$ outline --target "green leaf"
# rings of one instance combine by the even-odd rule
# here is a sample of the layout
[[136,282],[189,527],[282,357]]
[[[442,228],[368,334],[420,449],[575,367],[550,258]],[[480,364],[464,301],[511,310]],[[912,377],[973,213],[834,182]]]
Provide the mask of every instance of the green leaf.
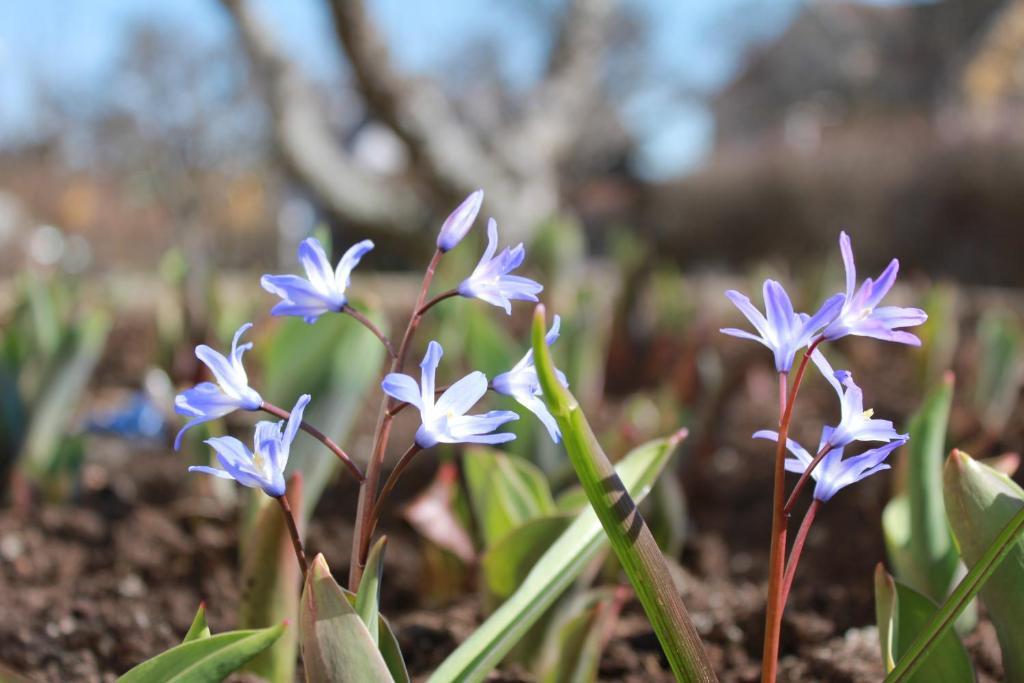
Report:
[[[588,506],[577,515],[565,532],[550,546],[510,597],[444,661],[429,679],[430,683],[447,683],[453,681],[482,681],[547,611],[596,556],[607,548],[608,542],[594,510]],[[645,498],[682,438],[682,433],[668,438],[657,439],[637,447],[618,463],[616,471],[628,491],[638,502]]]
[[[882,520],[887,549],[898,580],[936,602],[944,600],[957,580],[964,572],[948,525],[942,494],[942,471],[946,450],[945,445],[948,420],[953,398],[954,375],[947,372],[940,383],[926,397],[919,411],[911,418],[908,429],[911,438],[904,450],[905,455],[901,463],[900,491],[885,508]],[[971,609],[959,625],[963,631],[969,631],[976,615]]]
[[543,554],[568,528],[573,518],[567,514],[532,519],[511,531],[498,541],[483,554],[481,561],[481,573],[487,593],[487,604],[493,606],[499,604],[509,597],[522,582]]
[[263,629],[232,631],[183,643],[135,667],[118,679],[119,683],[152,683],[156,681],[163,683],[218,683],[275,642],[286,631],[284,623]]
[[[1001,567],[1002,562],[1010,555],[1021,551],[1022,534],[1024,530],[1024,505],[1010,519],[971,566],[969,571],[942,605],[913,641],[885,679],[885,683],[900,683],[908,680],[937,646],[945,633],[971,601]],[[965,477],[963,471],[974,467],[969,456],[954,449],[948,461],[944,473],[947,502],[950,512],[954,514],[961,491],[972,487],[962,487],[962,482],[973,477]],[[1004,669],[1010,674],[1004,650]],[[1019,572],[1021,563],[1018,557],[1014,571]],[[1008,680],[1020,680],[1010,675]],[[975,463],[978,469],[985,466]]]
[[300,613],[300,641],[307,682],[330,681],[334,683],[390,683],[393,679],[388,666],[362,620],[343,590],[333,578],[322,555],[317,555],[310,567],[302,597]]
[[64,339],[58,356],[60,360],[54,364],[44,380],[39,397],[32,403],[30,421],[20,457],[23,468],[31,479],[42,482],[53,469],[53,461],[59,450],[60,443],[69,431],[71,420],[103,351],[111,322],[106,312],[96,311],[87,317]]
[[471,504],[483,537],[484,547],[490,547],[514,529],[532,519],[555,512],[556,508],[546,478],[536,466],[520,458],[511,457],[489,448],[473,447],[466,450],[463,463]]
[[559,610],[548,632],[543,651],[538,659],[537,678],[541,683],[589,683],[596,680],[602,652],[617,622],[624,596],[606,589],[599,589],[582,594]]
[[[301,585],[301,571],[296,558],[291,538],[278,502],[257,490],[252,492],[257,506],[242,534],[240,578],[243,589],[239,606],[239,625],[243,628],[259,628],[284,621],[295,621],[298,616],[299,593]],[[297,633],[292,628],[273,645],[246,665],[246,670],[274,683],[289,683],[294,680],[297,657]],[[303,497],[303,478],[297,474],[289,478],[286,495],[293,510],[301,509]],[[304,524],[300,518],[297,522],[301,535]]]
[[[1007,476],[955,450],[947,462],[944,475],[946,505],[950,523],[965,563],[973,569],[996,538],[1009,522],[1024,509],[1024,491]],[[1018,538],[1014,543],[1008,559],[995,571],[980,592],[996,630],[1003,654],[1003,665],[1009,681],[1024,680],[1024,562],[1024,538]]]
[[596,439],[575,398],[558,380],[545,337],[544,306],[538,305],[535,312],[532,333],[534,355],[539,380],[544,393],[545,402],[559,424],[567,453],[581,483],[649,619],[672,669],[678,679],[703,681],[716,679],[702,644],[671,578],[666,561],[639,511]]
[[387,536],[381,536],[371,549],[368,555],[365,569],[359,585],[354,606],[368,630],[375,644],[379,643],[379,607],[380,589],[383,570],[383,559],[387,540]]
[[[883,658],[887,672],[892,670],[896,663],[905,653],[912,640],[921,632],[937,611],[936,605],[925,596],[892,578],[879,563],[876,569],[875,580],[876,613]],[[937,646],[908,681],[919,683],[974,683],[975,675],[969,657],[963,645],[952,630],[943,635]]]
[[997,311],[990,311],[983,316],[978,327],[979,363],[975,387],[975,405],[988,432],[997,435],[1003,431],[1015,406],[1022,379],[1020,368],[1024,336],[1015,315]]
[[187,643],[196,640],[208,638],[212,635],[206,620],[206,609],[205,602],[201,602],[191,625],[184,637],[182,642]]

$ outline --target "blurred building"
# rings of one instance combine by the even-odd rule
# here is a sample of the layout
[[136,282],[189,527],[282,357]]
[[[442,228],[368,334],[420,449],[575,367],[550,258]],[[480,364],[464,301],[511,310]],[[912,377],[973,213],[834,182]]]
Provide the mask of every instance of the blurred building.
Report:
[[714,153],[706,166],[692,176],[652,189],[643,220],[655,227],[660,249],[685,264],[740,266],[767,258],[794,262],[832,252],[840,228],[852,232],[866,268],[881,267],[895,252],[910,269],[985,284],[1024,284],[1016,256],[1024,250],[1024,23],[1024,0],[952,0],[884,6],[822,0],[808,2],[781,36],[751,51],[735,78],[710,100],[716,126]]
[[923,118],[936,123],[948,119],[949,110],[960,106],[991,111],[1003,104],[1015,104],[1024,92],[1024,4],[1015,0],[948,0],[932,3],[884,6],[820,0],[809,2],[781,36],[751,53],[744,68],[711,102],[716,124],[716,148],[721,154],[755,145],[782,143],[798,150],[813,151],[830,131],[905,117]]

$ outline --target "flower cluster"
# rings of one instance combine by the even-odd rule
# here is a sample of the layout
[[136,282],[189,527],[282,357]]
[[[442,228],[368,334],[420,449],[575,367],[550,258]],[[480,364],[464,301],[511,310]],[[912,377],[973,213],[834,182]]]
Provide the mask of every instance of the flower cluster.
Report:
[[[179,449],[185,432],[196,425],[226,416],[235,410],[264,411],[284,418],[283,422],[257,422],[252,450],[232,436],[207,439],[221,468],[197,466],[189,470],[230,479],[279,499],[285,492],[284,474],[290,447],[299,429],[307,430],[346,460],[344,452],[301,419],[311,396],[301,396],[290,413],[265,402],[250,384],[241,360],[244,352],[252,348],[252,343],[239,344],[240,337],[253,325],[246,323],[236,333],[227,358],[204,344],[196,347],[196,356],[210,369],[216,382],[204,382],[179,394],[175,400],[176,411],[190,419],[177,435],[174,448]],[[443,353],[440,343],[431,341],[421,364],[420,382],[396,370],[383,379],[382,390],[395,401],[417,407],[421,418],[414,445],[425,449],[440,443],[474,443],[497,444],[515,439],[515,434],[497,431],[501,426],[520,417],[514,411],[496,410],[474,415],[467,414],[489,389],[511,397],[538,417],[556,444],[561,436],[556,423],[543,402],[531,351],[509,370],[489,382],[483,372],[472,372],[442,392],[437,392],[435,378]],[[297,255],[306,277],[292,274],[264,275],[261,279],[262,288],[281,299],[270,311],[273,316],[297,316],[312,325],[326,313],[349,313],[365,325],[373,325],[350,306],[347,294],[353,270],[374,245],[367,239],[352,245],[333,268],[323,247],[314,237],[301,242]],[[488,245],[475,270],[450,294],[483,301],[511,313],[511,301],[535,301],[544,287],[530,279],[512,274],[526,259],[523,244],[498,250],[497,222],[490,218],[487,229]],[[472,227],[483,202],[483,191],[475,191],[443,223],[437,241],[438,257],[458,245]],[[558,337],[559,323],[557,316],[546,340],[550,345]],[[376,328],[374,332],[392,349]],[[568,385],[561,372],[558,380]]]
[[[888,467],[884,462],[887,456],[909,438],[896,432],[891,421],[874,419],[872,410],[864,410],[862,391],[848,371],[834,371],[820,350],[821,345],[849,335],[870,337],[915,346],[920,345],[920,338],[901,329],[922,324],[928,317],[921,309],[879,305],[894,284],[900,264],[894,258],[876,280],[868,278],[857,288],[856,271],[850,238],[842,231],[839,242],[846,275],[846,291],[829,297],[813,315],[795,312],[789,296],[778,282],[766,279],[763,289],[765,315],[755,308],[748,297],[731,289],[726,295],[755,328],[757,334],[734,328],[723,328],[721,332],[761,343],[773,352],[776,370],[785,377],[790,372],[798,352],[805,349],[820,372],[836,391],[841,407],[839,423],[834,427],[825,426],[816,459],[796,441],[787,438],[786,445],[793,457],[785,462],[786,470],[802,474],[814,463],[811,475],[816,481],[814,498],[826,502],[840,489]],[[855,457],[843,458],[844,449],[855,442],[879,442],[884,444]],[[754,434],[755,438],[779,440],[778,432],[763,430]]]

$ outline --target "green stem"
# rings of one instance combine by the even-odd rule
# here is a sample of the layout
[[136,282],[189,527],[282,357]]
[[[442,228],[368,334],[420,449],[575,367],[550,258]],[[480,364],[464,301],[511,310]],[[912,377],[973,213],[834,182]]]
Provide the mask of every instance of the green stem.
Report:
[[899,683],[908,680],[938,643],[943,634],[953,625],[959,616],[1014,547],[1018,536],[1024,532],[1024,507],[1011,519],[978,561],[960,582],[957,587],[937,611],[925,629],[919,633],[891,672],[884,678],[884,683]]
[[651,623],[673,672],[679,681],[713,682],[717,680],[707,655],[672,580],[664,557],[633,500],[602,450],[575,399],[558,381],[545,337],[546,326],[543,305],[538,305],[534,316],[532,340],[538,374],[546,402],[561,428],[567,453],[588,498]]

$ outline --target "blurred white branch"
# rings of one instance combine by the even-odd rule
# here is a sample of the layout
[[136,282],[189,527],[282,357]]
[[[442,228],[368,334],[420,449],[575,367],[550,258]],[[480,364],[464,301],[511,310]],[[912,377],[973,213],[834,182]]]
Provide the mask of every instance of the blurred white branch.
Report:
[[544,79],[535,87],[518,119],[499,130],[474,130],[461,117],[435,82],[407,77],[395,71],[390,53],[362,0],[328,0],[338,41],[350,64],[359,91],[370,113],[393,131],[407,148],[411,167],[409,177],[382,177],[356,165],[332,134],[321,103],[295,63],[283,52],[253,12],[248,0],[220,0],[231,13],[251,59],[265,83],[275,123],[276,142],[287,162],[328,209],[348,220],[387,231],[405,231],[420,227],[429,208],[443,209],[480,186],[487,191],[488,212],[500,218],[507,241],[525,238],[545,219],[556,213],[560,206],[559,167],[578,140],[582,120],[596,101],[608,25],[614,14],[614,0],[570,0],[552,50]]

